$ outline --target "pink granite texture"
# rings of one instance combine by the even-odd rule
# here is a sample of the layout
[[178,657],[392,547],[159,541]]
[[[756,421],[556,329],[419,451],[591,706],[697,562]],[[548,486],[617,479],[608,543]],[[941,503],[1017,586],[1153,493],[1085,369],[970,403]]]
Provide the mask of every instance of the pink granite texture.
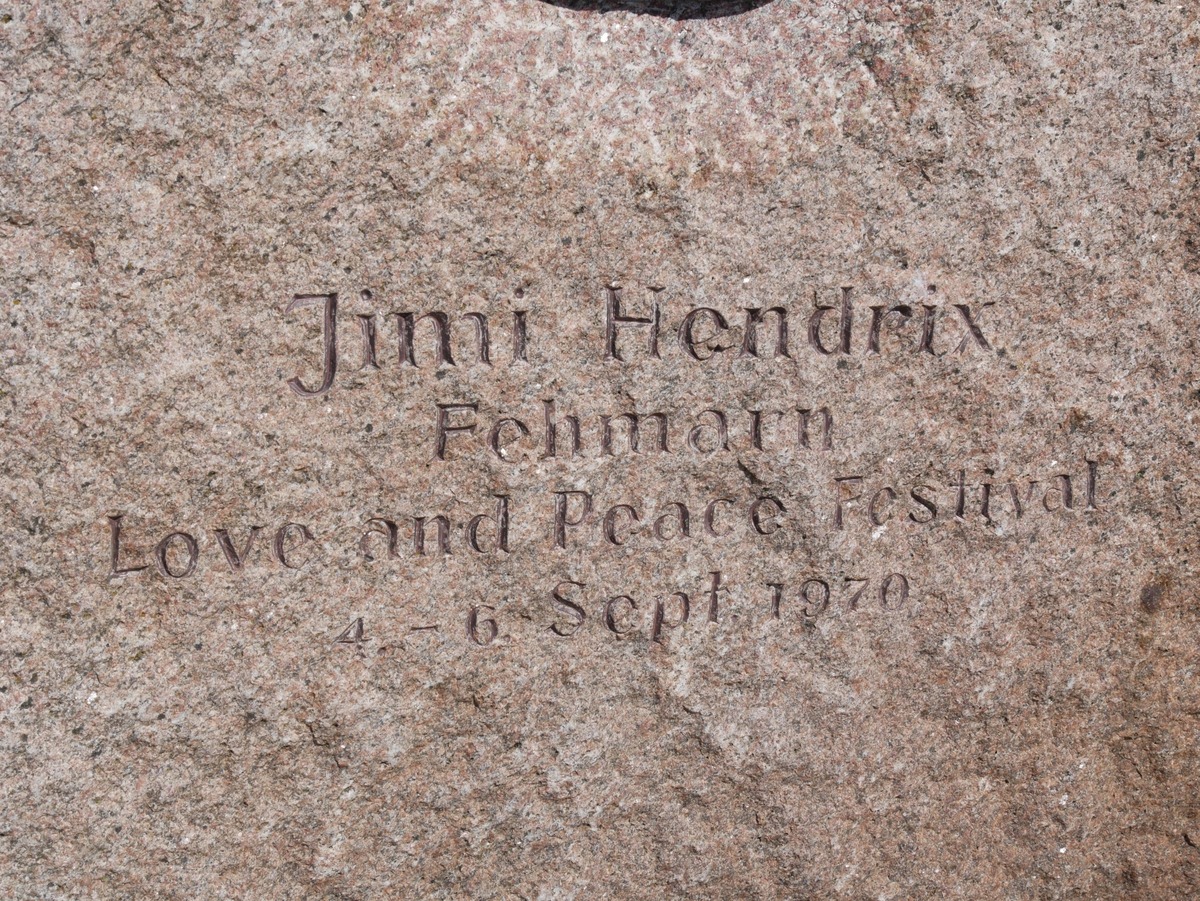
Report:
[[[1200,897],[1198,326],[1200,315],[1200,10],[1191,2],[779,0],[724,18],[675,18],[517,0],[7,1],[0,8],[0,891],[4,899],[1183,899]],[[324,373],[322,310],[333,292],[339,369],[318,397]],[[624,316],[661,319],[655,358],[646,325],[617,324],[618,361],[605,354],[613,299]],[[788,313],[787,356],[779,351],[776,307]],[[489,324],[489,364],[478,359],[480,317]],[[628,446],[626,412],[639,415],[639,448]],[[454,365],[438,356],[439,312]]]

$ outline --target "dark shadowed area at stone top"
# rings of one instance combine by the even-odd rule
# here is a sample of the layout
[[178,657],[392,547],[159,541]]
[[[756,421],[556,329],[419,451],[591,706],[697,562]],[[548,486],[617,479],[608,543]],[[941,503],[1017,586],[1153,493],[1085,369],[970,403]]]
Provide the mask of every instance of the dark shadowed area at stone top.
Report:
[[576,11],[623,12],[677,19],[711,19],[739,15],[769,4],[775,0],[703,0],[627,0],[540,0],[551,4]]

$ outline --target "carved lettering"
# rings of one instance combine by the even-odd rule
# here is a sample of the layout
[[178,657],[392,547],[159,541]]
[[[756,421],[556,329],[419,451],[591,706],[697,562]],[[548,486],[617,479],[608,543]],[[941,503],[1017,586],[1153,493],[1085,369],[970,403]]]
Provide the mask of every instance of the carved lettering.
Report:
[[[299,546],[315,540],[307,526],[296,523],[287,523],[276,531],[272,543],[272,552],[275,559],[279,564],[289,569],[298,569],[303,564],[289,563],[289,554]],[[300,537],[299,545],[288,550],[287,543],[289,537],[292,532],[298,533]]]
[[480,618],[480,611],[494,612],[495,608],[487,605],[471,606],[468,613],[466,625],[467,636],[471,641],[480,646],[487,646],[494,642],[499,633],[497,621],[492,618]]
[[879,500],[884,497],[888,503],[896,499],[896,491],[889,486],[874,492],[868,505],[868,518],[872,525],[878,527],[884,524],[885,519],[881,517]]
[[656,601],[652,623],[651,641],[661,643],[663,628],[672,629],[677,628],[687,623],[690,615],[690,601],[687,594],[680,591],[670,595],[669,599],[679,601],[679,617],[673,621],[666,620],[664,601],[660,600]]
[[872,311],[872,318],[868,336],[867,353],[877,355],[881,353],[880,346],[880,334],[882,326],[887,317],[892,316],[899,320],[900,328],[912,318],[912,308],[907,305],[901,304],[887,307],[881,305],[869,307]]
[[[1047,489],[1042,500],[1044,509],[1049,512],[1074,509],[1071,479],[1067,474],[1056,475],[1058,486]],[[1051,495],[1058,495],[1056,506],[1051,506]]]
[[733,506],[733,501],[726,498],[719,498],[712,501],[706,506],[703,517],[705,530],[711,537],[721,537],[730,534],[728,531],[719,533],[716,529],[716,511],[718,505]]
[[316,389],[307,388],[298,375],[287,382],[289,388],[297,395],[304,398],[312,398],[321,396],[328,392],[332,386],[336,375],[338,362],[336,318],[338,294],[333,293],[322,295],[295,295],[284,312],[291,313],[298,309],[316,305],[322,307],[322,354],[323,362],[322,381]]
[[[962,354],[973,340],[975,344],[984,350],[990,352],[992,348],[980,329],[970,310],[969,306],[965,304],[953,304],[954,308],[958,311],[966,329],[959,344],[956,349],[956,353]],[[993,306],[993,302],[987,302],[980,305],[984,309]]]
[[621,628],[618,623],[618,613],[616,609],[619,602],[622,602],[628,606],[631,612],[635,612],[639,608],[631,596],[625,595],[618,595],[608,599],[605,605],[605,625],[613,634],[624,635],[631,631],[633,627]]
[[956,488],[955,518],[960,519],[964,518],[966,499],[966,491],[965,470],[959,470],[957,482],[951,483],[951,487]]
[[743,337],[743,343],[740,356],[758,357],[758,346],[757,333],[758,325],[763,322],[766,316],[773,315],[776,321],[776,338],[773,356],[790,358],[788,316],[788,311],[782,307],[777,306],[764,310],[757,308],[745,308],[746,316]]
[[513,312],[512,343],[513,347],[512,352],[514,361],[526,362],[528,358],[527,354],[528,336],[528,326],[527,319],[528,311],[520,310]]
[[[847,355],[851,354],[853,315],[851,298],[852,288],[843,286],[839,313],[837,353]],[[820,354],[824,356],[832,355],[836,351],[826,347],[822,340],[821,332],[822,320],[826,313],[834,311],[835,307],[817,304],[809,322],[808,337],[810,346]]]
[[827,609],[831,595],[829,583],[822,579],[808,579],[802,583],[800,593],[805,602],[802,613],[805,617],[814,618],[822,613]]
[[[592,497],[589,493],[581,491],[560,491],[555,493],[555,543],[558,548],[566,549],[566,542],[567,528],[580,526],[592,509]],[[572,520],[569,514],[570,503],[574,498],[580,501],[580,510],[578,516]]]
[[426,555],[426,523],[432,521],[436,531],[438,554],[442,556],[448,556],[452,554],[450,543],[450,523],[447,516],[439,514],[431,518],[425,517],[414,517],[413,542],[415,555],[422,556]]
[[632,453],[640,453],[640,421],[645,420],[654,420],[656,425],[657,441],[657,449],[661,452],[669,452],[669,437],[668,420],[666,414],[658,413],[641,415],[633,413],[626,413],[616,416],[601,416],[602,431],[601,446],[602,454],[613,456],[612,423],[615,419],[625,421],[628,447]]
[[386,537],[386,543],[388,558],[394,558],[398,556],[398,528],[395,522],[387,519],[379,518],[371,518],[366,523],[367,527],[360,539],[359,546],[360,552],[364,560],[372,562],[375,558],[370,552],[370,540],[372,535],[383,533]]
[[411,312],[403,312],[393,314],[397,321],[399,333],[399,360],[401,365],[418,366],[415,354],[415,332],[417,323],[427,320],[432,323],[435,339],[436,365],[456,366],[452,352],[449,316],[441,311],[433,311],[419,316]]
[[110,533],[110,558],[111,562],[110,577],[144,570],[148,568],[149,564],[122,567],[120,561],[121,552],[120,548],[121,524],[124,517],[120,515],[110,516],[106,517]]
[[719,597],[722,592],[728,592],[728,589],[722,587],[722,572],[718,570],[709,573],[710,579],[710,583],[708,591],[709,602],[708,609],[708,623],[717,623],[719,619]]
[[445,460],[449,435],[462,432],[473,433],[476,429],[477,425],[473,417],[469,423],[459,425],[451,425],[451,418],[454,414],[469,412],[473,414],[477,412],[479,406],[475,403],[459,404],[439,404],[437,406],[435,456],[439,460]]
[[645,318],[625,315],[621,309],[620,297],[622,289],[610,286],[607,291],[605,345],[605,359],[623,362],[625,358],[621,355],[618,345],[618,331],[621,326],[640,328],[644,327],[648,328],[647,343],[647,351],[652,358],[659,359],[659,333],[661,322],[661,312],[657,302],[651,303],[651,315]]
[[[861,600],[872,585],[876,585],[876,593],[879,609],[891,614],[904,608],[910,596],[910,581],[904,574],[892,572],[879,579],[843,577],[842,583],[845,590],[845,596],[841,608],[848,613],[859,610]],[[806,620],[815,619],[835,609],[832,600],[833,595],[830,580],[818,575],[810,575],[799,580],[800,615]],[[771,618],[778,621],[781,617],[781,610],[788,593],[787,583],[781,581],[764,583],[770,594]]]
[[227,530],[223,529],[214,530],[215,535],[232,572],[239,573],[243,571],[245,562],[248,558],[251,550],[261,529],[257,526],[252,526],[243,548],[240,552],[236,550]]
[[837,486],[834,520],[835,528],[839,530],[844,528],[845,514],[844,505],[862,498],[862,490],[856,491],[852,494],[846,494],[844,490],[852,490],[862,485],[864,478],[859,476],[850,476],[848,477],[839,477],[834,480]]
[[[680,345],[691,358],[698,361],[705,361],[729,348],[718,345],[714,346],[712,342],[723,332],[729,329],[728,322],[719,311],[706,307],[692,309],[684,318],[678,332]],[[702,317],[709,319],[715,329],[715,334],[699,341],[694,334],[697,321]],[[702,356],[699,352],[700,347],[708,351]]]
[[[509,418],[500,418],[489,431],[488,438],[488,445],[495,457],[508,462],[515,462],[510,460],[507,451],[507,447],[524,437],[528,437],[531,433],[528,427],[521,419]],[[517,434],[508,441],[502,442],[502,437],[506,429]]]
[[[690,512],[684,504],[677,502],[672,502],[665,505],[665,511],[654,521],[653,532],[657,538],[664,541],[680,537],[685,538],[691,536],[690,525]],[[667,523],[674,523],[671,534],[667,534]]]
[[480,363],[490,366],[491,362],[488,322],[486,315],[476,312],[469,312],[463,315],[463,319],[470,321],[474,324],[475,328],[477,344],[477,358]]
[[[371,314],[356,314],[359,322],[362,341],[362,362],[359,369],[373,369],[378,370],[380,367],[377,356],[375,316]],[[363,291],[364,295],[370,293]]]
[[496,509],[493,515],[480,514],[473,517],[467,524],[467,542],[470,549],[477,553],[489,553],[480,535],[480,528],[486,522],[492,527],[493,535],[491,550],[509,552],[509,524],[510,520],[508,495],[496,495]]
[[634,507],[623,504],[618,504],[608,510],[603,519],[603,532],[605,540],[611,545],[618,546],[625,544],[625,537],[618,537],[617,517],[627,518],[631,524],[639,522],[641,518]]
[[[155,551],[155,561],[157,569],[162,576],[175,579],[181,579],[190,575],[195,569],[199,555],[198,545],[194,537],[188,533],[176,531],[167,535],[157,545]],[[177,571],[170,566],[169,554],[172,543],[177,539],[182,542],[186,553],[186,563],[181,572]]]
[[923,314],[921,338],[918,347],[918,352],[936,356],[933,346],[935,319],[937,307],[929,305],[922,305]]
[[[869,526],[877,528],[888,522],[906,521],[921,526],[937,522],[940,508],[953,509],[953,520],[964,524],[975,521],[990,525],[1012,521],[1018,522],[1039,510],[1055,516],[1097,512],[1096,485],[1099,478],[1099,463],[1093,460],[1085,460],[1086,473],[1057,473],[1049,480],[1026,479],[1022,490],[1017,480],[996,484],[994,470],[984,466],[980,480],[976,483],[965,468],[957,469],[948,485],[950,496],[924,482],[902,492],[894,485],[873,486],[866,476],[836,476],[833,485],[834,527],[844,529],[853,514],[860,510]],[[1087,483],[1085,504],[1081,504],[1074,487],[1085,478]],[[1042,485],[1047,485],[1039,497],[1037,493]]]
[[917,516],[917,511],[912,511],[907,515],[911,521],[920,524],[925,524],[931,522],[936,518],[938,509],[935,503],[930,499],[924,495],[918,493],[918,489],[928,492],[934,490],[922,485],[918,485],[910,490],[910,497],[922,508],[927,511],[929,515],[929,519],[919,519]]
[[760,515],[764,507],[769,505],[775,509],[766,513],[767,517],[776,517],[781,513],[786,512],[784,505],[778,500],[769,496],[764,496],[753,502],[750,507],[750,517],[753,528],[758,534],[766,536],[773,534],[780,529],[780,524],[773,519],[764,522]]
[[[710,409],[702,412],[698,418],[698,423],[691,431],[688,438],[688,444],[694,450],[701,452],[729,451],[729,440],[727,418],[721,410]],[[715,439],[712,444],[712,451],[705,451],[701,441],[705,426],[703,419],[706,415],[712,417],[715,430]]]
[[586,622],[587,615],[583,607],[565,597],[563,593],[568,585],[582,590],[586,586],[582,583],[571,580],[560,581],[551,591],[553,601],[559,606],[570,612],[575,621],[564,626],[556,623],[549,627],[554,634],[564,637],[568,637],[574,634]]
[[[558,452],[558,429],[559,423],[556,418],[556,406],[554,400],[543,400],[545,447],[542,455],[543,459],[556,457]],[[563,423],[570,432],[571,436],[570,449],[570,457],[576,456],[581,451],[581,435],[579,418],[570,415],[563,418]]]
[[[709,407],[690,418],[683,414],[623,412],[599,415],[585,421],[574,415],[561,415],[556,400],[542,399],[540,413],[527,418],[508,414],[476,417],[480,409],[477,403],[440,403],[436,405],[434,459],[444,460],[451,437],[466,451],[482,449],[504,462],[517,462],[517,449],[540,460],[569,459],[579,456],[612,457],[650,453],[664,455],[688,452],[705,456],[737,450],[788,452],[796,448],[828,451],[833,448],[834,416],[828,407],[781,410],[748,410],[736,422],[746,430],[735,431],[726,411]],[[795,420],[791,430],[765,428],[764,423]],[[478,432],[482,439],[466,440]]]
[[[828,408],[823,408],[816,411],[821,417],[822,427],[820,447],[824,450],[832,450],[832,442],[833,418]],[[810,441],[809,426],[811,417],[814,411],[804,409],[798,411],[799,415],[798,428],[798,443],[801,448],[807,449],[811,446]]]

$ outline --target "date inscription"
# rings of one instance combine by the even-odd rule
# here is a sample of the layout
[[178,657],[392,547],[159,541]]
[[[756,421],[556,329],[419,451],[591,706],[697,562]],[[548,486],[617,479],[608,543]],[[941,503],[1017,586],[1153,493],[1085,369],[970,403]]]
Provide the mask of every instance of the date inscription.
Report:
[[[650,649],[683,640],[689,632],[723,623],[764,622],[814,627],[818,620],[855,613],[904,616],[917,604],[909,577],[896,571],[874,579],[802,573],[790,580],[762,583],[743,595],[729,584],[721,570],[712,570],[704,584],[652,597],[633,591],[612,592],[572,578],[562,579],[533,604],[537,633],[567,640],[588,636],[638,642]],[[427,633],[429,637],[480,648],[506,644],[512,634],[505,624],[509,615],[522,621],[531,617],[509,613],[513,607],[527,607],[518,601],[497,601],[493,603],[474,603],[442,622],[404,628],[390,622],[385,644],[393,644],[402,634]],[[351,645],[360,654],[365,653],[364,643],[371,641],[366,615],[355,618],[332,639],[332,645]],[[833,585],[839,586],[835,600]]]

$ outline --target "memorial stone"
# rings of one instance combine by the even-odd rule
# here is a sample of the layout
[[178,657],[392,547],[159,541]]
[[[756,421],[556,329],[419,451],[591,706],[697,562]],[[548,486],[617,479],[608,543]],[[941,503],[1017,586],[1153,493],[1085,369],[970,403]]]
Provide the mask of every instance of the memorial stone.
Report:
[[53,0],[0,4],[0,300],[1,304],[0,896],[7,899],[1180,899],[1200,897],[1200,483],[1196,440],[1200,403],[1200,15],[1192,2],[783,0],[748,2]]

